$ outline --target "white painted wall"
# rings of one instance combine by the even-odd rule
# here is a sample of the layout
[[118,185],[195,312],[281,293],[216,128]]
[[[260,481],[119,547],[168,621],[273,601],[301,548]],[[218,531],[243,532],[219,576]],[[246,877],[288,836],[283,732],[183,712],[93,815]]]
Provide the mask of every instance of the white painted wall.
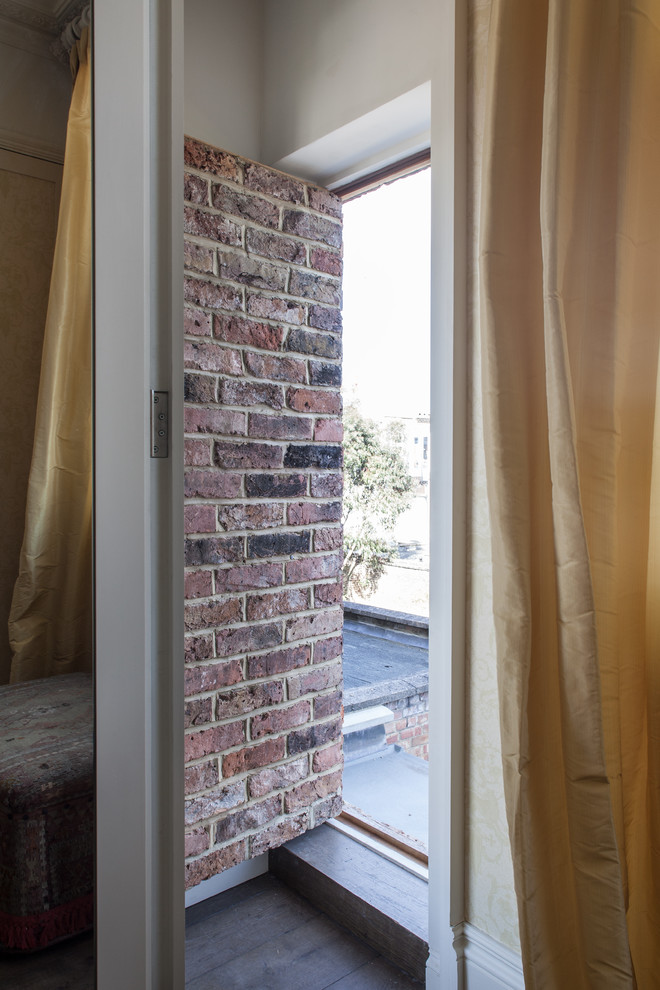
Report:
[[263,77],[262,42],[263,31],[262,6],[260,0],[184,0],[184,130],[187,135],[255,160],[261,160],[261,98]]
[[262,155],[267,162],[276,162],[430,80],[435,38],[428,28],[437,7],[436,0],[313,0],[264,0],[264,15],[267,39],[264,47],[265,95]]

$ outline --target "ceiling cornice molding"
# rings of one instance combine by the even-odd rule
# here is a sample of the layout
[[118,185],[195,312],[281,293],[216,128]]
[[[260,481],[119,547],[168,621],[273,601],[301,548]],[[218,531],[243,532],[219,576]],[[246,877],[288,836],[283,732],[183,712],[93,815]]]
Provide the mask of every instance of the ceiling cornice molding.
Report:
[[0,18],[6,21],[10,21],[21,25],[34,31],[39,31],[52,36],[58,34],[59,22],[55,13],[37,9],[18,0],[0,0]]

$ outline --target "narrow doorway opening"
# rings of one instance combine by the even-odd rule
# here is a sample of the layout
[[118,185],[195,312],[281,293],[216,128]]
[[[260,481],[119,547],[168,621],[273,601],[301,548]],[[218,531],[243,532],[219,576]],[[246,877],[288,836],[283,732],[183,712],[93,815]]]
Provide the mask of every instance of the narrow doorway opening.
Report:
[[343,812],[339,825],[377,837],[426,866],[428,837],[428,625],[430,428],[430,169],[428,155],[344,191],[343,375],[344,427],[344,747]]

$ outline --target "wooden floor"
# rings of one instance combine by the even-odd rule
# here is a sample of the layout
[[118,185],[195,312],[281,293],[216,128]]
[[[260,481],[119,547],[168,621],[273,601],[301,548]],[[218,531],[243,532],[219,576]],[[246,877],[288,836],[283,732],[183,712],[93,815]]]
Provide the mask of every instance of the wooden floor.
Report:
[[[394,968],[375,951],[341,928],[272,875],[267,874],[188,909],[186,931],[186,990],[374,990],[420,990],[421,984]],[[42,952],[26,956],[0,954],[0,987],[4,990],[94,990],[94,942],[92,934],[61,943]]]
[[40,952],[25,954],[0,954],[0,987],[4,990],[94,990],[95,980],[95,956],[94,937],[92,933],[64,941]]
[[420,984],[392,966],[375,951],[340,927],[273,876],[267,874],[189,909],[187,913],[186,948],[186,990],[326,990],[331,987],[335,990],[419,990]]

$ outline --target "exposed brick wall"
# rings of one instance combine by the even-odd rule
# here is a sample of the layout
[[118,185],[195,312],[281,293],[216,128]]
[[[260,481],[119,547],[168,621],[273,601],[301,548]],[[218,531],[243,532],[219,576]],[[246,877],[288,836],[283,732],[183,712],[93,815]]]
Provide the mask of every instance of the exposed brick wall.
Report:
[[341,204],[325,190],[187,138],[185,148],[185,317],[186,743],[186,881],[188,887],[279,844],[338,813],[341,807],[341,438]]
[[396,703],[387,703],[394,713],[394,719],[385,725],[386,743],[399,745],[412,755],[428,760],[428,692],[421,692]]

